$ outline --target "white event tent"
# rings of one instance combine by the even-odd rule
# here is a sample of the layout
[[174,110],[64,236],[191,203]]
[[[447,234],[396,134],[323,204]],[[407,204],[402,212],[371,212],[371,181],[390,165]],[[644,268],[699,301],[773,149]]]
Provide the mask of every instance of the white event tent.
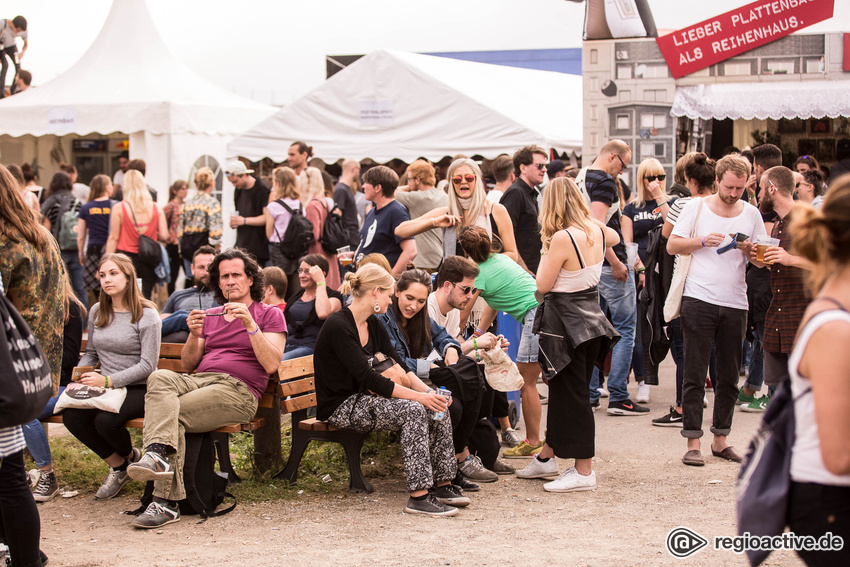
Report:
[[[87,52],[66,72],[45,84],[0,101],[0,146],[3,150],[3,161],[29,161],[38,157],[42,185],[57,168],[56,155],[70,156],[72,139],[85,135],[121,133],[129,137],[130,159],[140,158],[146,160],[148,184],[158,190],[160,202],[167,200],[167,188],[175,179],[187,179],[196,162],[224,165],[226,145],[233,137],[275,112],[275,108],[246,99],[210,83],[173,57],[157,31],[144,0],[114,0],[103,28]],[[232,205],[232,198],[223,198],[223,206]]]
[[228,146],[228,155],[245,157],[253,161],[266,157],[282,162],[292,141],[301,140],[312,146],[316,157],[330,163],[342,158],[371,159],[381,163],[395,158],[410,162],[421,156],[436,161],[445,156],[460,153],[493,158],[502,153],[511,154],[520,147],[533,143],[562,152],[580,154],[582,143],[582,77],[573,75],[464,61],[441,57],[384,50],[379,50],[365,56],[330,78],[324,83],[235,139]]

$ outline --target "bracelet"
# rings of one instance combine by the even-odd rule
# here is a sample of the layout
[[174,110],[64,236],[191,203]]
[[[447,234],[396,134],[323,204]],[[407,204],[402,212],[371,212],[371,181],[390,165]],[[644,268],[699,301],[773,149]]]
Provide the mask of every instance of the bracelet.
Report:
[[643,266],[636,269],[636,273],[640,274],[645,272],[646,270],[647,269]]
[[258,325],[257,326],[256,330],[252,332],[248,331],[247,332],[249,336],[251,336],[255,335],[260,332],[260,329]]
[[432,392],[433,390],[432,388],[428,388],[425,392],[427,394]]
[[701,243],[702,247],[705,247],[705,236],[704,236]]
[[109,388],[109,376],[107,375],[104,376],[105,380],[105,388]]
[[473,334],[473,337],[479,337],[484,334],[482,330],[480,328],[476,328]]
[[325,286],[326,284],[326,282],[320,282],[316,284],[317,287],[321,286]]
[[476,348],[475,352],[476,362],[480,362],[480,354],[478,350]]
[[474,349],[477,351],[478,350],[477,337],[473,336],[472,340],[473,340]]

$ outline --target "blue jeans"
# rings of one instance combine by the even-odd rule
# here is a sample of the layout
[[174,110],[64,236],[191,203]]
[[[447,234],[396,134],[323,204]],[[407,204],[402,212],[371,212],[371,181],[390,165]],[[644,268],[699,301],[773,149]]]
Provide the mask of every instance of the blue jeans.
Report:
[[189,310],[178,310],[162,320],[161,336],[166,336],[173,333],[182,331],[189,332],[187,321],[187,318],[189,314]]
[[87,295],[83,283],[83,267],[80,263],[77,251],[62,251],[61,255],[69,276],[74,293],[84,306],[88,309]]
[[306,356],[311,356],[314,352],[314,347],[309,346],[285,344],[282,360],[289,360]]
[[41,468],[52,464],[52,458],[48,438],[43,426],[39,420],[53,415],[58,396],[65,390],[64,386],[59,388],[58,395],[51,398],[40,416],[31,422],[26,424],[22,427],[24,438],[28,449],[32,455],[37,467]]
[[[620,402],[628,399],[627,383],[635,340],[636,308],[634,273],[629,269],[627,281],[623,282],[613,279],[610,266],[603,266],[601,278],[598,287],[600,295],[600,304],[604,301],[603,312],[606,304],[613,325],[621,337],[612,350],[611,367],[608,379],[608,390],[610,394],[609,401]],[[599,383],[599,369],[595,367],[590,387],[590,400],[593,404],[600,398],[597,390]]]

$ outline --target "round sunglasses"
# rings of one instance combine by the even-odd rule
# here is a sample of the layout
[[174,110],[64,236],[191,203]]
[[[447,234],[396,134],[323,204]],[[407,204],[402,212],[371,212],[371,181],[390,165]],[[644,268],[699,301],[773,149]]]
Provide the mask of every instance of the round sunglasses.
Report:
[[468,174],[464,176],[457,175],[453,177],[452,180],[454,184],[459,184],[465,181],[471,184],[475,182],[476,176],[472,174]]

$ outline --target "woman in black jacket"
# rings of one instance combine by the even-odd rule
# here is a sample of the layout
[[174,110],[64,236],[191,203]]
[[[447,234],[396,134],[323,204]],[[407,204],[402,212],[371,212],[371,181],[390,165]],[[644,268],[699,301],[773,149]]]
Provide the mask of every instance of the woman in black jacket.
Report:
[[[365,431],[380,430],[399,431],[410,497],[405,512],[443,516],[456,515],[457,509],[453,506],[466,506],[470,502],[451,482],[456,474],[451,422],[447,414],[449,400],[426,386],[406,365],[393,346],[384,326],[376,315],[386,312],[394,293],[395,281],[387,271],[377,265],[369,264],[359,269],[356,274],[347,273],[342,292],[353,297],[351,305],[331,315],[325,322],[317,339],[314,354],[317,400],[317,417],[337,427]],[[408,387],[402,386],[372,368],[379,352],[396,362],[396,366],[382,372],[400,382],[407,381]],[[441,420],[432,419],[432,412],[443,412],[446,417]]]

